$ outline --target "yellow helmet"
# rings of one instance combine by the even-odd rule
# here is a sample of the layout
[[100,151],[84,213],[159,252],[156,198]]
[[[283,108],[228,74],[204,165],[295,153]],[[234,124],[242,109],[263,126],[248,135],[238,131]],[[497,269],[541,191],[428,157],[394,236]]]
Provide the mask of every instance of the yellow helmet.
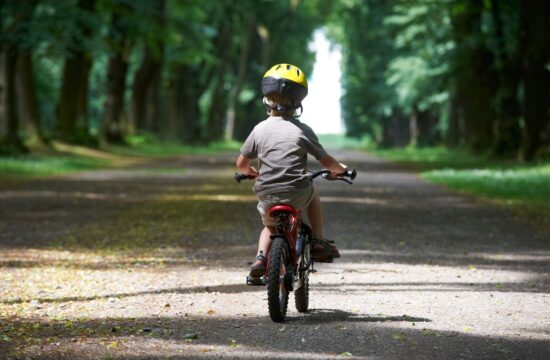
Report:
[[306,77],[303,71],[294,65],[288,64],[276,64],[264,74],[262,81],[262,92],[264,96],[274,93],[279,93],[289,98],[293,102],[293,106],[296,108],[300,107],[302,101],[306,96],[308,92],[308,86]]

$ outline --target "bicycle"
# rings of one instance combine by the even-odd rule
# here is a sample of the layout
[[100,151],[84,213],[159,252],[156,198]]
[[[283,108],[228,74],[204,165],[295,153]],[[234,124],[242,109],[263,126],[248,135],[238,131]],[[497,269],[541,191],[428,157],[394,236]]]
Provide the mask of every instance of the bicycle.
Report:
[[[273,205],[269,210],[269,214],[276,219],[277,234],[271,236],[271,245],[268,251],[266,271],[263,276],[257,277],[247,276],[246,283],[252,286],[267,286],[269,317],[275,322],[281,322],[285,319],[288,306],[289,293],[294,291],[296,308],[298,312],[303,313],[307,312],[309,304],[309,273],[315,273],[314,264],[315,260],[311,255],[311,249],[314,243],[319,243],[326,247],[330,245],[323,241],[313,239],[311,228],[301,219],[301,210],[297,210],[287,204]],[[349,170],[337,177],[332,177],[330,170],[323,170],[311,173],[310,177],[314,179],[320,176],[330,181],[339,180],[352,184],[357,174],[356,169]],[[250,175],[235,173],[235,180],[239,183],[245,179],[254,179]],[[326,262],[334,261],[330,255]]]

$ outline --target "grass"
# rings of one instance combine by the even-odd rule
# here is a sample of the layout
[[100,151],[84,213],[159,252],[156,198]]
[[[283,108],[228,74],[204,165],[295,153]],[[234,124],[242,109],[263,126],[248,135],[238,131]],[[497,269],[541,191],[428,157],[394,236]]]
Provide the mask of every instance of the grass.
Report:
[[37,176],[46,176],[100,168],[108,166],[111,162],[107,160],[73,155],[65,155],[61,154],[53,156],[37,154],[17,157],[0,157],[0,176],[20,176],[24,177]]
[[191,146],[167,142],[162,142],[150,136],[133,136],[128,138],[128,146],[106,145],[100,150],[54,142],[51,149],[39,151],[26,155],[7,157],[0,157],[0,179],[6,181],[15,179],[56,175],[116,166],[127,164],[142,160],[143,158],[176,156],[184,154],[214,154],[223,151],[238,151],[240,143],[234,142],[217,142],[201,146]]
[[369,152],[387,159],[410,166],[419,171],[422,177],[432,182],[445,185],[453,189],[479,195],[490,198],[509,201],[523,201],[541,203],[550,202],[550,164],[546,163],[529,165],[516,162],[508,162],[492,159],[486,155],[475,155],[464,150],[455,150],[441,147],[418,149],[410,148],[373,150]]
[[373,154],[389,160],[411,166],[420,171],[436,170],[452,168],[453,169],[480,168],[498,165],[495,161],[490,159],[488,155],[474,155],[464,150],[454,149],[449,149],[444,147],[416,148],[409,147],[405,148],[379,149],[369,149],[369,152]]
[[482,195],[487,197],[508,200],[521,200],[533,202],[550,202],[550,164],[542,164],[544,165],[521,166],[516,166],[508,169],[502,168],[465,169],[452,169],[434,170],[422,173],[422,177],[436,183],[444,184],[454,189]]
[[365,140],[359,139],[355,139],[347,137],[341,134],[319,134],[318,137],[320,142],[325,148],[330,149],[361,149],[365,147],[367,143]]
[[215,154],[221,151],[237,151],[240,147],[240,142],[232,141],[224,141],[214,142],[204,145],[185,145],[180,143],[167,141],[161,141],[151,135],[145,134],[140,135],[133,135],[126,138],[128,145],[124,146],[108,145],[104,149],[115,154],[126,156],[135,156],[158,157],[175,156],[185,154]]

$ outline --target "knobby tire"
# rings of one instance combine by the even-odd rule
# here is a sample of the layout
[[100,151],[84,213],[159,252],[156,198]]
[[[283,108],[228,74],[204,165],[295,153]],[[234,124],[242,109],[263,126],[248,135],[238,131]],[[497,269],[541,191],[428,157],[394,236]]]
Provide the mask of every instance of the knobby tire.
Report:
[[270,318],[275,322],[279,322],[283,321],[286,315],[288,304],[289,291],[284,285],[284,281],[281,281],[287,268],[289,260],[287,243],[283,237],[277,237],[273,239],[271,249],[269,253],[269,266],[267,280],[268,303]]
[[300,280],[299,287],[294,291],[296,308],[298,312],[303,313],[307,312],[309,305],[309,274],[308,270],[311,260],[310,248],[311,230],[307,224],[302,223],[300,231],[300,236],[304,243],[300,263],[298,268]]

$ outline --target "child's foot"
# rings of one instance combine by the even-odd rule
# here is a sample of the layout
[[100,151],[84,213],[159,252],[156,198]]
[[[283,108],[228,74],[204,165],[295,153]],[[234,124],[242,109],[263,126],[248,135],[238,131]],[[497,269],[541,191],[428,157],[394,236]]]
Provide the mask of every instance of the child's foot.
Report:
[[311,254],[314,260],[318,262],[332,262],[334,258],[339,258],[340,256],[339,252],[335,245],[333,245],[335,241],[315,239],[314,238],[313,242]]
[[265,256],[261,255],[257,255],[255,263],[251,266],[250,275],[249,273],[250,277],[260,277],[264,275],[266,270],[266,260]]

